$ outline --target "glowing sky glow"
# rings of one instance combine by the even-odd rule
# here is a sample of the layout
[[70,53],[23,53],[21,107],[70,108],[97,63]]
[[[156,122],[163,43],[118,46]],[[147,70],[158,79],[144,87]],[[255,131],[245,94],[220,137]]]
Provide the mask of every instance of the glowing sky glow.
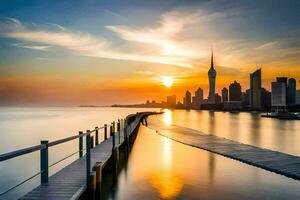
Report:
[[[79,105],[86,104],[107,105],[115,103],[131,103],[142,102],[147,99],[164,100],[167,95],[176,94],[181,98],[185,90],[193,91],[200,87],[207,91],[207,72],[210,62],[210,50],[213,45],[217,72],[217,92],[235,80],[241,83],[244,91],[249,87],[249,73],[262,66],[263,86],[269,89],[271,80],[278,76],[291,76],[300,80],[300,1],[294,0],[281,1],[277,0],[247,0],[240,2],[231,0],[165,1],[112,0],[108,1],[70,1],[64,0],[60,1],[32,0],[25,1],[11,0],[2,0],[0,6],[0,105]],[[172,77],[168,81],[161,77]]]

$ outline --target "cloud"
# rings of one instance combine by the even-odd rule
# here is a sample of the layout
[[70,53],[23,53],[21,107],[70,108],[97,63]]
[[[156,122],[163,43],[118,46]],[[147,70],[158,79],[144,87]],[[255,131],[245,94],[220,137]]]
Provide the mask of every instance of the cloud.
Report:
[[47,46],[43,45],[45,46],[37,45],[27,45],[20,43],[13,43],[15,44],[11,44],[11,46],[19,47],[20,48],[24,48],[36,50],[43,51],[48,51],[51,46]]
[[278,44],[280,42],[276,41],[271,41],[273,42],[268,42],[260,45],[257,47],[256,48],[256,49],[260,49],[273,46]]
[[[15,39],[23,42],[18,47],[44,51],[57,47],[66,49],[77,55],[132,61],[163,64],[188,68],[202,69],[206,69],[209,62],[209,55],[212,44],[216,52],[216,64],[233,68],[246,68],[250,65],[263,64],[270,62],[280,64],[287,64],[288,60],[282,57],[289,55],[295,57],[299,55],[299,42],[290,42],[295,40],[294,38],[290,39],[281,38],[273,41],[262,41],[249,37],[245,38],[236,36],[236,31],[239,25],[235,25],[239,10],[230,9],[219,12],[210,12],[203,10],[175,10],[163,13],[154,25],[135,26],[133,25],[108,25],[104,27],[121,40],[111,40],[101,36],[73,30],[67,28],[60,25],[51,23],[40,25],[24,23],[15,18],[8,18],[5,20],[0,20],[0,35],[6,37]],[[300,62],[293,58],[296,64]]]
[[152,71],[137,71],[134,73],[141,75],[143,75],[150,76],[154,74]]

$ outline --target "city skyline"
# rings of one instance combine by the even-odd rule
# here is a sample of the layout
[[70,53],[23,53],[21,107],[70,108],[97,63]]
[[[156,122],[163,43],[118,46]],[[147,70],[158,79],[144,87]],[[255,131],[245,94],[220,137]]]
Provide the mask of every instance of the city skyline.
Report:
[[[193,91],[200,87],[204,90],[204,96],[208,96],[207,65],[210,61],[210,48],[214,46],[214,66],[218,73],[216,80],[216,91],[221,95],[221,90],[236,79],[244,88],[249,88],[248,74],[262,66],[263,87],[270,90],[270,82],[279,76],[293,77],[300,80],[300,42],[298,36],[300,32],[298,24],[300,18],[298,10],[299,1],[272,1],[272,8],[267,1],[245,1],[238,3],[232,0],[212,1],[187,1],[183,2],[171,1],[150,1],[142,3],[138,1],[118,1],[100,2],[92,0],[87,2],[79,1],[71,3],[67,1],[55,2],[30,0],[25,3],[20,1],[2,1],[0,11],[0,96],[0,106],[44,106],[108,105],[116,103],[134,103],[153,98],[159,100],[168,95],[175,94],[181,99],[187,88]],[[172,86],[165,87],[164,81],[168,79]],[[149,13],[149,7],[153,8]]]

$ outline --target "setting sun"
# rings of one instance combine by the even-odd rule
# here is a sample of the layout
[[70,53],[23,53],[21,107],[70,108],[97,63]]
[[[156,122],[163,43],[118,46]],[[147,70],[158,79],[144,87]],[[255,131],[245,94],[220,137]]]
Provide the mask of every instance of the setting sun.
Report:
[[163,77],[162,83],[165,85],[163,86],[170,87],[173,85],[174,81],[172,77],[170,77],[166,76],[168,77]]

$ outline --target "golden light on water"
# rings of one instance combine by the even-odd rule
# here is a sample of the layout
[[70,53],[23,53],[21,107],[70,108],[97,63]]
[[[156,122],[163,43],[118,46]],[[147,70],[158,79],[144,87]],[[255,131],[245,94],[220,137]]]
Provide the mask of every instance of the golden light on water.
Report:
[[166,76],[162,78],[162,83],[165,85],[163,86],[170,87],[173,85],[174,81],[174,79],[173,78],[169,76]]
[[164,109],[164,113],[162,118],[164,123],[168,124],[172,124],[172,114],[170,110],[166,109]]

